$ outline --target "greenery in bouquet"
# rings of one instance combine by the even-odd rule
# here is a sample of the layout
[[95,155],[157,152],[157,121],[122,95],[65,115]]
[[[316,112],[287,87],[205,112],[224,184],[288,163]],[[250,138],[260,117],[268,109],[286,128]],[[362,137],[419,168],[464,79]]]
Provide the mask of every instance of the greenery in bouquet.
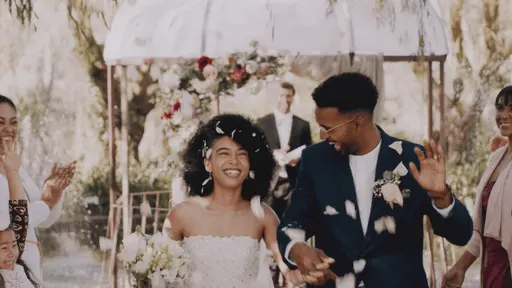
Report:
[[154,288],[174,286],[180,287],[185,280],[189,275],[189,263],[190,259],[181,246],[181,243],[173,240],[165,236],[159,232],[151,236],[144,234],[138,226],[136,231],[123,239],[118,258],[126,269],[132,276],[135,281],[132,283],[134,288],[141,288],[149,287]]

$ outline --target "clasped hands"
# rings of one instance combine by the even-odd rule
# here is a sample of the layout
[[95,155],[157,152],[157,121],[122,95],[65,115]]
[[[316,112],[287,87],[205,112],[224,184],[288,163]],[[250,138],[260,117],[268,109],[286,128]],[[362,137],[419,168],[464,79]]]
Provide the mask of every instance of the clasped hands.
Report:
[[329,280],[336,280],[337,276],[330,270],[330,265],[334,263],[334,259],[327,256],[322,250],[311,247],[304,243],[295,243],[291,249],[290,253],[290,257],[296,264],[299,271],[300,271],[304,281],[312,285],[323,285]]
[[60,200],[62,196],[63,191],[68,187],[75,173],[76,161],[74,161],[62,167],[60,167],[55,164],[52,169],[50,175],[46,180],[43,187],[43,194],[42,199],[49,207],[51,211]]

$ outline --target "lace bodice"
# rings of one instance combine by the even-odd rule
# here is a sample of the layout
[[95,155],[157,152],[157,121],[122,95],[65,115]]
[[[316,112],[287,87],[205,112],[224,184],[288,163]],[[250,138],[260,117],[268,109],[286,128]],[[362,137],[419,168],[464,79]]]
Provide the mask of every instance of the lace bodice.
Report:
[[188,284],[188,288],[248,288],[252,287],[265,288],[271,288],[264,281],[260,281],[260,244],[259,240],[245,236],[220,237],[206,236],[193,236],[184,239],[183,244],[184,249],[190,254],[192,261],[192,266],[191,268],[192,276]]

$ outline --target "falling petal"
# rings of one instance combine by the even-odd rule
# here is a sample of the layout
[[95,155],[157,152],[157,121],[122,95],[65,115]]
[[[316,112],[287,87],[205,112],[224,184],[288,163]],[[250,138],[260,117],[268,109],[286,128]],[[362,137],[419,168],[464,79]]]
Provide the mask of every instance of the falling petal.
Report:
[[259,148],[255,150],[255,152],[259,152],[260,149]]
[[249,176],[251,179],[255,179],[255,176],[254,171],[250,170],[252,171],[249,171]]
[[256,133],[252,133],[252,137],[256,137]]
[[210,178],[208,178],[205,180],[204,181],[202,184],[202,186],[205,186],[210,180]]
[[336,215],[340,213],[334,208],[328,205],[327,205],[325,210],[324,213],[326,215]]
[[260,196],[255,196],[251,199],[250,203],[251,205],[251,209],[254,215],[258,218],[264,218],[264,212],[263,208],[261,204]]
[[306,239],[306,237],[305,230],[297,228],[292,228],[286,227],[281,230],[292,240],[301,241],[305,241]]
[[107,251],[112,249],[113,245],[113,241],[111,239],[104,237],[100,236],[99,239],[99,247],[101,251]]
[[380,234],[385,231],[386,231],[391,234],[395,234],[396,232],[396,225],[393,217],[389,216],[383,216],[374,222],[375,227],[375,231],[379,234]]
[[216,128],[215,129],[218,134],[225,134],[223,130],[219,127],[218,126],[220,122],[219,120],[216,125]]
[[364,259],[360,259],[353,262],[354,273],[355,272],[357,274],[361,273],[364,269],[366,264],[366,261]]
[[206,151],[205,156],[206,159],[210,159],[212,153],[212,149],[210,148]]
[[408,171],[404,164],[401,161],[400,164],[394,169],[393,173],[397,173],[402,177],[408,174]]
[[356,278],[354,274],[350,273],[348,273],[341,277],[338,277],[336,280],[336,288],[355,288],[356,282]]
[[347,215],[353,218],[354,219],[356,219],[357,215],[356,210],[354,203],[349,200],[346,200],[345,202],[345,206]]
[[236,131],[236,129],[232,131],[231,135],[231,139],[234,139],[234,135]]
[[140,213],[142,216],[146,216],[146,217],[151,215],[151,208],[148,202],[147,201],[143,201],[140,205]]
[[396,141],[389,146],[390,148],[395,150],[399,155],[401,155],[403,151],[402,145],[402,141]]
[[395,234],[396,232],[396,224],[394,218],[390,216],[389,216],[385,218],[385,223],[387,230],[390,234]]

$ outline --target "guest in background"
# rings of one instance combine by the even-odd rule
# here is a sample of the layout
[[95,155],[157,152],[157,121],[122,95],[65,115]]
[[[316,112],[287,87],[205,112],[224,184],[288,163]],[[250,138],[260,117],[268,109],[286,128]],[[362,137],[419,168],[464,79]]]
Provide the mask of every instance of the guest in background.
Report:
[[[28,212],[30,215],[26,243],[22,257],[34,275],[38,282],[42,282],[42,259],[41,248],[36,236],[35,228],[49,228],[59,217],[61,212],[63,201],[63,193],[65,189],[70,183],[75,171],[75,161],[64,167],[54,167],[50,175],[44,183],[42,191],[34,182],[23,167],[19,168],[19,173],[26,198],[28,201]],[[4,144],[10,147],[16,144],[18,135],[18,117],[16,108],[12,100],[7,97],[0,95],[0,141]],[[0,230],[6,230],[11,224],[9,212],[9,185],[6,172],[0,165]],[[3,145],[0,145],[0,157],[4,157],[5,153]]]
[[[281,156],[291,151],[304,145],[308,146],[312,144],[312,140],[309,122],[302,119],[291,113],[290,109],[293,103],[296,92],[295,88],[290,82],[282,82],[280,86],[280,91],[277,109],[273,112],[259,119],[258,123],[262,128],[271,148],[274,152],[274,156]],[[277,183],[273,187],[267,202],[277,214],[280,219],[289,205],[289,200],[295,184],[298,172],[298,160],[291,160],[278,168],[278,176]]]
[[5,288],[29,288],[40,287],[29,268],[21,258],[24,250],[29,220],[28,209],[28,205],[19,173],[22,151],[18,152],[14,141],[9,146],[0,138],[0,144],[3,150],[3,154],[0,158],[0,168],[5,174],[8,182],[9,194],[9,200],[10,224],[8,228],[4,230],[0,230],[0,287]]
[[504,142],[497,141],[496,149],[491,155],[487,169],[480,180],[476,193],[473,237],[467,246],[466,250],[444,277],[442,287],[447,288],[461,287],[468,269],[478,257],[481,257],[481,288],[505,288],[512,287],[512,278],[511,274],[512,258],[512,144],[512,136],[512,85],[504,88],[499,92],[495,100],[496,116],[496,123],[502,136],[509,140]]

